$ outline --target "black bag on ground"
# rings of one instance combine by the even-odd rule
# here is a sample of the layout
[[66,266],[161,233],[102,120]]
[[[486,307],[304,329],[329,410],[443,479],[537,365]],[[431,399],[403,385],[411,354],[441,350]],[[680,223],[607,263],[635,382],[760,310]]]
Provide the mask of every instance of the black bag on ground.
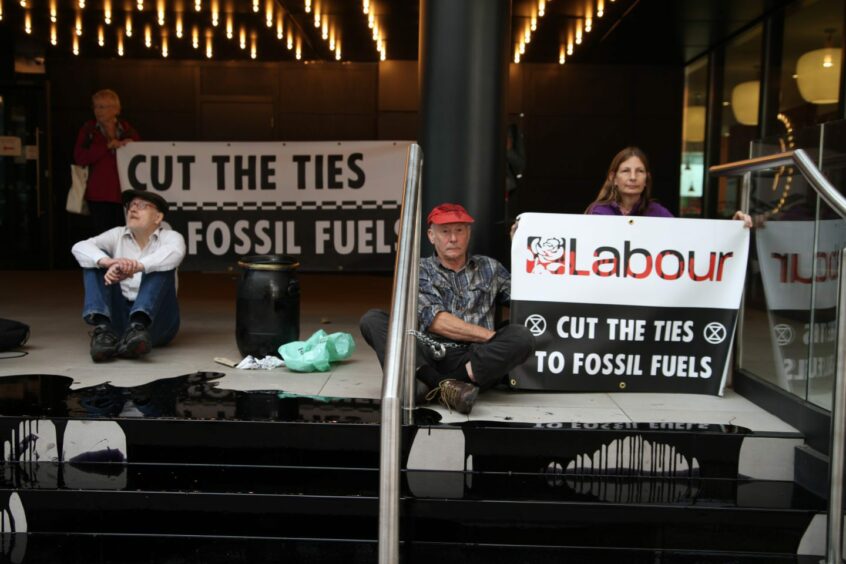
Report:
[[0,318],[0,351],[4,351],[14,349],[19,347],[26,343],[30,335],[30,327],[22,322]]

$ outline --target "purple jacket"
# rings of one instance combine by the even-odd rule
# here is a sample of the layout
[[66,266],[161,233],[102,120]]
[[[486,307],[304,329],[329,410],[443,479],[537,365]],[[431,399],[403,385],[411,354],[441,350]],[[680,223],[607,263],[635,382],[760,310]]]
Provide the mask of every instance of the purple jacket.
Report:
[[[645,209],[641,209],[642,205],[642,199],[633,209],[629,215],[634,216],[659,217],[674,217],[672,213],[660,204],[654,201],[649,202]],[[596,203],[591,205],[586,213],[592,215],[615,215],[620,216],[624,215],[616,202],[610,202],[608,203]]]

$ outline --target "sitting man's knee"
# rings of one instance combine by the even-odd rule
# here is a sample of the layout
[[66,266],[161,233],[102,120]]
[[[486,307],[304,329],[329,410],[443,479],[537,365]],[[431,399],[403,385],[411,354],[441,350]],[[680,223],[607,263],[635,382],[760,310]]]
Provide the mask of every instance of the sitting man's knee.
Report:
[[511,324],[504,329],[509,333],[509,337],[515,344],[516,348],[527,356],[531,354],[536,349],[536,339],[529,329],[522,325],[515,324]]
[[370,333],[377,326],[387,323],[388,316],[385,311],[377,309],[371,309],[364,314],[360,319],[359,326],[361,333],[365,335]]

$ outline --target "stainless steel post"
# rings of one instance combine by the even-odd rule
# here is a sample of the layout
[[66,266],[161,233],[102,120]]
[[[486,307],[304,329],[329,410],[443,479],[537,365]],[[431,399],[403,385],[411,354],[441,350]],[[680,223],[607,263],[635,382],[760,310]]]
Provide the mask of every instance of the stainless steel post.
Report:
[[835,383],[831,416],[831,441],[829,471],[829,492],[827,542],[827,563],[832,564],[840,564],[842,560],[843,499],[844,453],[844,429],[846,425],[846,367],[846,258],[846,248],[840,252],[840,280],[837,307],[838,331]]

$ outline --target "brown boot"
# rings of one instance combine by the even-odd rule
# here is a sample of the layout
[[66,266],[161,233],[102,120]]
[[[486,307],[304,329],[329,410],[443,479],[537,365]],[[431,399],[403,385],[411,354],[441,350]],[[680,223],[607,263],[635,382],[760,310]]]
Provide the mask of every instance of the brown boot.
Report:
[[469,414],[478,396],[479,391],[478,387],[470,383],[463,382],[453,379],[446,379],[439,382],[438,387],[431,390],[427,396],[428,401],[434,398],[440,392],[440,402],[449,409],[457,411],[463,414]]

